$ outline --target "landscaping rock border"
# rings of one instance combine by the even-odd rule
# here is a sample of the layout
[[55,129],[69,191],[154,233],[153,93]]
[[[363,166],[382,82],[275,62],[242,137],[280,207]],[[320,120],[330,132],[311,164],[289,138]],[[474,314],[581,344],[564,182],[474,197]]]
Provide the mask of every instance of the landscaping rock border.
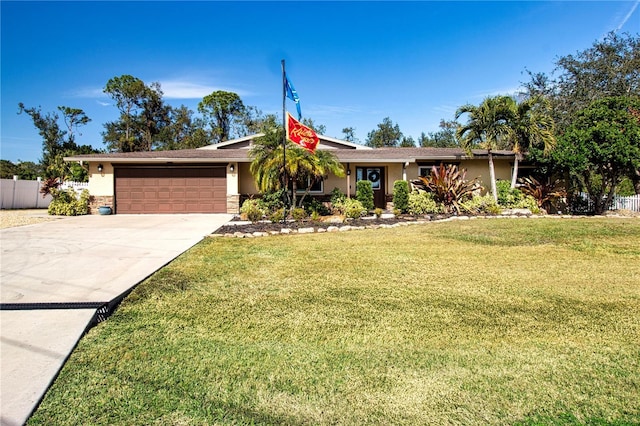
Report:
[[[418,217],[404,216],[396,218],[391,215],[379,218],[369,217],[338,223],[334,220],[320,221],[292,221],[273,223],[268,221],[252,222],[237,220],[228,223],[217,230],[211,237],[246,238],[251,238],[281,235],[342,232],[357,230],[374,229],[384,229],[438,222],[461,220],[498,219],[577,219],[594,216],[562,215],[536,215],[523,211],[516,211],[497,215],[458,216],[452,215],[438,215]],[[625,212],[621,214],[611,212],[603,217],[616,218],[626,218],[635,217],[640,219],[640,214],[632,216]]]

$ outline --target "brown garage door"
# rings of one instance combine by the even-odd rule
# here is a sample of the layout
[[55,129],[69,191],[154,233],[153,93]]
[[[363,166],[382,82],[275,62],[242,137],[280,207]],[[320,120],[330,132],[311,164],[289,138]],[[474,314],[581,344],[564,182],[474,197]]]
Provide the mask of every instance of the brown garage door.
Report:
[[226,167],[195,167],[191,168],[115,168],[115,195],[116,213],[226,213]]

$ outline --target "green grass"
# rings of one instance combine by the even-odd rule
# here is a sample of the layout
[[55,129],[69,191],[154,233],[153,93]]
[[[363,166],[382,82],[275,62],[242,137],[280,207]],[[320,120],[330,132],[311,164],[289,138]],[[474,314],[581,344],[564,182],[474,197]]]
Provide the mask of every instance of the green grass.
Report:
[[469,220],[379,230],[250,239],[207,239],[139,286],[108,321],[97,326],[82,340],[29,424],[164,424],[187,425],[224,424],[403,424],[640,425],[640,221],[636,219]]

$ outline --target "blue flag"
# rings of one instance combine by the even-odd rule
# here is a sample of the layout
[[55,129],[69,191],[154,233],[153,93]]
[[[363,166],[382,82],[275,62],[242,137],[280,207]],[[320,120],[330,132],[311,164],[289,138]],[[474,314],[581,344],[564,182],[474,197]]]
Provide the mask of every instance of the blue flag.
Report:
[[295,89],[290,81],[286,75],[285,74],[286,86],[286,95],[287,97],[295,102],[298,114],[298,120],[301,120],[302,117],[299,97],[296,90]]

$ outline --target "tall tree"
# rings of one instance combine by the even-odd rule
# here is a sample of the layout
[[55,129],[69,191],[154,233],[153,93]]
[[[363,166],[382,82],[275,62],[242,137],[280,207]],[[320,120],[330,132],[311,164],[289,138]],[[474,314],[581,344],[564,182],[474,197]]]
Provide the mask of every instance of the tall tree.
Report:
[[74,166],[63,161],[64,156],[76,154],[97,152],[91,147],[86,145],[76,145],[74,131],[91,121],[82,110],[59,105],[58,109],[62,114],[62,119],[69,130],[62,130],[59,123],[60,117],[56,112],[43,114],[40,107],[36,108],[26,108],[23,103],[19,103],[19,110],[18,114],[25,113],[29,115],[43,140],[43,148],[41,162],[46,177],[71,178],[75,180],[86,180],[87,174],[85,169],[79,170]]
[[461,107],[456,111],[456,120],[466,113],[468,119],[467,123],[460,126],[457,131],[457,136],[462,147],[472,156],[472,148],[486,149],[488,156],[492,197],[497,201],[497,195],[495,171],[492,151],[507,148],[508,140],[513,136],[513,131],[509,124],[512,114],[512,98],[505,96],[487,97],[479,106],[467,104]]
[[373,130],[368,133],[365,145],[373,148],[388,147],[397,147],[401,141],[402,135],[398,124],[394,124],[390,118],[386,117],[382,122],[378,124],[378,128]]
[[415,140],[410,136],[403,136],[399,146],[402,147],[415,147],[416,145]]
[[427,136],[422,132],[419,142],[420,146],[425,147],[436,147],[440,148],[453,147],[459,147],[460,145],[456,136],[456,131],[459,125],[459,124],[456,120],[448,121],[441,119],[439,125],[440,130],[434,132],[430,132]]
[[290,142],[287,142],[286,153],[286,165],[282,141],[284,130],[273,122],[269,121],[263,131],[266,136],[256,139],[249,153],[252,159],[250,170],[259,191],[263,193],[275,192],[285,187],[283,182],[286,168],[286,174],[288,178],[287,189],[292,185],[293,205],[297,204],[297,181],[309,178],[311,184],[302,196],[299,203],[300,205],[309,192],[309,188],[316,182],[326,177],[331,173],[339,177],[344,176],[344,168],[335,155],[328,151],[317,150],[312,153]]
[[109,151],[121,152],[150,151],[161,136],[167,133],[163,131],[169,125],[169,107],[165,105],[162,98],[163,94],[159,83],[155,82],[148,85],[138,78],[128,75],[111,78],[107,83],[103,91],[116,101],[116,105],[120,111],[120,118],[116,121],[108,122],[104,124],[103,140],[108,147]]
[[[530,81],[523,84],[529,96],[541,95],[550,100],[552,113],[558,134],[562,135],[573,122],[578,112],[586,108],[595,100],[607,97],[624,96],[632,98],[640,96],[640,39],[638,35],[622,34],[611,32],[588,48],[575,54],[561,57],[557,60],[554,72],[550,75],[528,71]],[[634,184],[636,193],[640,195],[640,169],[630,172],[629,177]],[[542,164],[547,163],[542,158]]]
[[514,100],[509,104],[512,111],[512,115],[509,123],[513,130],[513,134],[509,141],[509,149],[515,152],[514,169],[511,184],[511,188],[515,188],[518,176],[519,162],[523,154],[528,151],[531,147],[542,147],[544,155],[548,155],[556,144],[555,131],[555,127],[551,112],[550,104],[548,100],[540,96],[535,96],[518,103]]
[[235,131],[238,126],[242,126],[243,119],[246,117],[246,108],[240,97],[236,93],[223,91],[215,91],[204,97],[202,101],[198,104],[198,110],[203,116],[210,127],[210,136],[213,143],[218,143],[230,139],[232,135],[236,135]]
[[310,128],[314,130],[317,134],[322,135],[326,134],[326,127],[325,125],[316,123],[313,119],[305,117],[301,121],[301,123]]
[[169,113],[170,124],[164,130],[165,134],[156,148],[163,150],[192,149],[207,145],[209,142],[208,137],[204,128],[204,124],[202,119],[193,117],[194,112],[184,105],[177,108],[170,108]]
[[355,143],[359,142],[355,136],[355,128],[351,127],[347,127],[342,129],[342,132],[344,136],[344,140],[345,140],[349,142]]
[[574,122],[559,139],[557,148],[554,152],[554,158],[566,172],[573,187],[587,192],[595,203],[595,214],[601,214],[610,203],[617,187],[626,175],[640,168],[640,121],[635,114],[640,112],[640,99],[624,96],[606,98],[595,101],[588,107],[578,112]]

